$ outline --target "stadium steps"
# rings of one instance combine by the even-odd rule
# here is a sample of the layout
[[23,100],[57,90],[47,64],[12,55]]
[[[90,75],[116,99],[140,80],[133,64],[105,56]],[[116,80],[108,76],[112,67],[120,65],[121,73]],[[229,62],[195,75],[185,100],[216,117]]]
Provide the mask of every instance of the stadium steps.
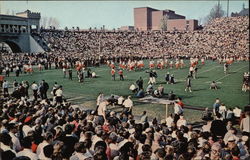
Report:
[[37,43],[45,50],[43,51],[50,51],[51,50],[44,39],[40,36],[34,33],[33,32],[32,36]]

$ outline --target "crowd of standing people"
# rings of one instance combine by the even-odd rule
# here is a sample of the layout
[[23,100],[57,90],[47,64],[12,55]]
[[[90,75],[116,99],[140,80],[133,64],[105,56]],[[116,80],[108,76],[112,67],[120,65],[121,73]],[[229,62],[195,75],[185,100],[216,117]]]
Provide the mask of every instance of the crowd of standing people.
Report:
[[[12,96],[8,96],[10,85],[6,79],[2,84],[4,96],[0,105],[0,155],[2,160],[18,160],[22,159],[33,160],[121,160],[198,160],[202,159],[213,160],[227,159],[232,160],[249,159],[250,145],[250,111],[249,106],[245,107],[244,112],[239,113],[240,108],[229,109],[216,98],[212,112],[207,109],[202,118],[206,123],[199,129],[194,129],[186,120],[184,114],[185,106],[180,98],[174,99],[174,113],[170,115],[160,122],[155,119],[149,121],[145,110],[138,120],[132,112],[133,102],[130,98],[119,97],[117,103],[124,107],[124,111],[120,114],[109,110],[108,106],[113,104],[112,100],[106,100],[102,94],[97,97],[97,110],[81,110],[64,100],[62,86],[55,82],[53,87],[49,87],[48,83],[44,80],[30,84],[26,81],[20,82],[14,81]],[[201,59],[203,65],[206,59],[217,60],[221,63],[227,64],[231,61],[248,60],[249,49],[247,44],[249,43],[249,17],[227,17],[219,19],[215,19],[202,30],[189,32],[165,32],[155,31],[135,32],[113,31],[97,31],[93,30],[83,31],[42,30],[40,35],[47,41],[52,51],[47,53],[37,54],[3,54],[0,63],[0,74],[4,73],[8,77],[10,72],[14,71],[17,77],[22,73],[32,74],[34,66],[38,66],[38,72],[52,68],[61,69],[65,78],[67,74],[72,81],[72,69],[76,68],[79,82],[84,82],[84,71],[90,78],[94,76],[87,67],[108,64],[111,68],[111,79],[115,80],[115,70],[114,65],[119,63],[121,68],[126,65],[128,70],[133,70],[132,63],[142,67],[141,60],[148,59],[152,62],[154,58],[163,59],[157,63],[149,63],[149,86],[156,83],[157,74],[154,68],[161,69],[164,65],[157,64],[166,64],[170,67],[183,68],[183,59],[190,59],[190,67],[186,83],[186,91],[192,92],[191,85],[191,78],[195,79],[197,71],[192,59]],[[166,83],[175,84],[174,76],[170,74],[165,76]],[[136,82],[138,86],[138,93],[143,91],[143,81],[140,77]],[[155,95],[163,94],[164,88],[159,86]],[[244,73],[244,84],[249,79],[249,73]],[[49,99],[47,94],[50,88],[54,99]],[[123,72],[119,70],[120,81],[124,80]],[[32,88],[33,96],[28,93],[29,88]],[[215,84],[211,85],[211,89],[216,89]],[[238,124],[240,129],[235,129]]]

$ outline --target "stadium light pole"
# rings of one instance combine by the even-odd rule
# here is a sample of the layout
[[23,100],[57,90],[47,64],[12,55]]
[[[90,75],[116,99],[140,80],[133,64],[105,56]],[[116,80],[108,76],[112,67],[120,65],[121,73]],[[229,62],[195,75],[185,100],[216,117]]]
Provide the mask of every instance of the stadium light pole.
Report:
[[227,16],[228,18],[229,10],[229,0],[227,0]]

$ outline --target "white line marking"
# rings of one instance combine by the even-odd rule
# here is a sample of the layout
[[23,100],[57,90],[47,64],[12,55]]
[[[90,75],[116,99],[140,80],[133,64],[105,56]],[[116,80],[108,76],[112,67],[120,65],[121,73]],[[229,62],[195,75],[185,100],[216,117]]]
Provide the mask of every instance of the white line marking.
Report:
[[68,99],[68,101],[71,101],[84,98],[83,96],[78,96],[80,97],[76,97]]
[[200,74],[208,72],[216,68],[220,67],[222,66],[218,66],[211,68],[212,69],[205,70],[201,72],[198,72],[198,74]]
[[[216,82],[225,78],[233,74],[228,74],[224,76],[214,81],[216,81]],[[244,66],[234,71],[231,72],[236,72],[248,66]]]

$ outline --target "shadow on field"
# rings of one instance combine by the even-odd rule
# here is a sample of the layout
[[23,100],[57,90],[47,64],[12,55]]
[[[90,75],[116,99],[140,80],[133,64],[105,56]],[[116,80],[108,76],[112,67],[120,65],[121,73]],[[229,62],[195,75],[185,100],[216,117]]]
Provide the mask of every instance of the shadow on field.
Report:
[[166,84],[166,82],[157,82],[156,86],[157,85],[162,84]]
[[189,95],[178,95],[176,96],[183,98],[181,99],[186,99],[194,97],[195,96]]
[[197,79],[200,79],[207,78],[209,77],[203,76],[198,76]]
[[176,82],[174,83],[177,84],[181,83],[182,82],[178,81]]
[[193,91],[198,91],[207,90],[207,88],[202,88],[198,89],[193,89]]

